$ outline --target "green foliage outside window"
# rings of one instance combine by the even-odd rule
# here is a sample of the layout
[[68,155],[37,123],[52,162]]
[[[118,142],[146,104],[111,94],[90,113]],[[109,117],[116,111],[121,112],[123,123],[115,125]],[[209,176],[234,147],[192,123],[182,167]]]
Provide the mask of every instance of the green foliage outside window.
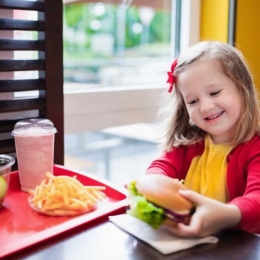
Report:
[[[64,5],[64,58],[68,60],[78,58],[78,59],[95,58],[107,58],[116,55],[119,47],[118,44],[118,16],[117,18],[119,6],[111,4],[104,4],[105,12],[98,14],[94,13],[95,4],[92,3],[88,4],[84,4]],[[154,50],[159,50],[169,45],[170,41],[171,16],[170,12],[160,10],[156,11],[148,29],[143,27],[143,29],[148,30],[148,37],[145,43],[142,40],[144,36],[144,31],[136,32],[133,30],[134,26],[142,26],[138,7],[130,6],[126,11],[125,22],[124,41],[124,45],[123,47],[125,51],[136,51],[140,50],[149,52],[150,49]],[[110,35],[114,40],[112,54],[104,54],[91,49],[91,39],[96,35],[105,35]],[[78,41],[79,35],[84,40]],[[66,36],[69,30],[69,36]]]

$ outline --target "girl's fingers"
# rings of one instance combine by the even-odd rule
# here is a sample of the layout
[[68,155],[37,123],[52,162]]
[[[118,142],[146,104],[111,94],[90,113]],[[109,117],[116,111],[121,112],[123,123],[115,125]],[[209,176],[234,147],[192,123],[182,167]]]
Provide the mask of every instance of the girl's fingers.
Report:
[[192,202],[199,205],[200,203],[201,205],[201,203],[204,198],[204,196],[203,196],[198,193],[191,190],[179,190],[180,195],[181,195]]
[[[194,224],[186,225],[182,223],[180,223],[176,226],[178,227],[171,227],[165,226],[169,231],[175,235],[177,235],[183,237],[198,237],[199,227],[199,225]],[[198,227],[196,227],[197,225]]]
[[178,225],[178,229],[179,235],[183,236],[194,237],[198,237],[201,227],[201,223],[195,218],[194,218],[189,225],[184,225],[186,224],[180,223]]

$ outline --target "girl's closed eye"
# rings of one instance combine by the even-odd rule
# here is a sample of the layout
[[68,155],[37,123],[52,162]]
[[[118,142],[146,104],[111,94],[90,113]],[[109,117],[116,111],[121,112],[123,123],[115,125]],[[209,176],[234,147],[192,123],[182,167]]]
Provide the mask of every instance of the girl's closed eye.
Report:
[[211,96],[215,96],[221,92],[223,90],[218,90],[220,91],[211,92],[210,94]]
[[187,103],[188,105],[192,105],[196,103],[198,100],[196,98],[195,100],[189,101]]

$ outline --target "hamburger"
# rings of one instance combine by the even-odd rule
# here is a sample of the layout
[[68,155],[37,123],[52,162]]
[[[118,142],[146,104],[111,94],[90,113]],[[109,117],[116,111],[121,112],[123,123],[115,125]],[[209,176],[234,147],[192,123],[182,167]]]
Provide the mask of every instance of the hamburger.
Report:
[[188,189],[181,181],[163,175],[151,174],[147,174],[138,179],[131,182],[128,186],[129,194],[129,208],[127,213],[145,222],[155,229],[163,225],[173,227],[181,222],[187,224],[189,223],[191,216],[195,211],[195,205],[183,197],[178,192],[179,189]]

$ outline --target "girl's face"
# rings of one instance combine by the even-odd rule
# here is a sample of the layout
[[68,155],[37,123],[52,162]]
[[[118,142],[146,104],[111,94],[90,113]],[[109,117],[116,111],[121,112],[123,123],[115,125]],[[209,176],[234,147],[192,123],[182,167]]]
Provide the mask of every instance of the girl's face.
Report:
[[198,61],[191,65],[178,76],[177,85],[184,99],[188,113],[192,122],[200,128],[209,133],[213,142],[216,144],[229,142],[232,140],[233,128],[240,116],[242,104],[241,99],[236,86],[229,77],[226,76],[222,71],[220,63],[216,60],[209,61]]

